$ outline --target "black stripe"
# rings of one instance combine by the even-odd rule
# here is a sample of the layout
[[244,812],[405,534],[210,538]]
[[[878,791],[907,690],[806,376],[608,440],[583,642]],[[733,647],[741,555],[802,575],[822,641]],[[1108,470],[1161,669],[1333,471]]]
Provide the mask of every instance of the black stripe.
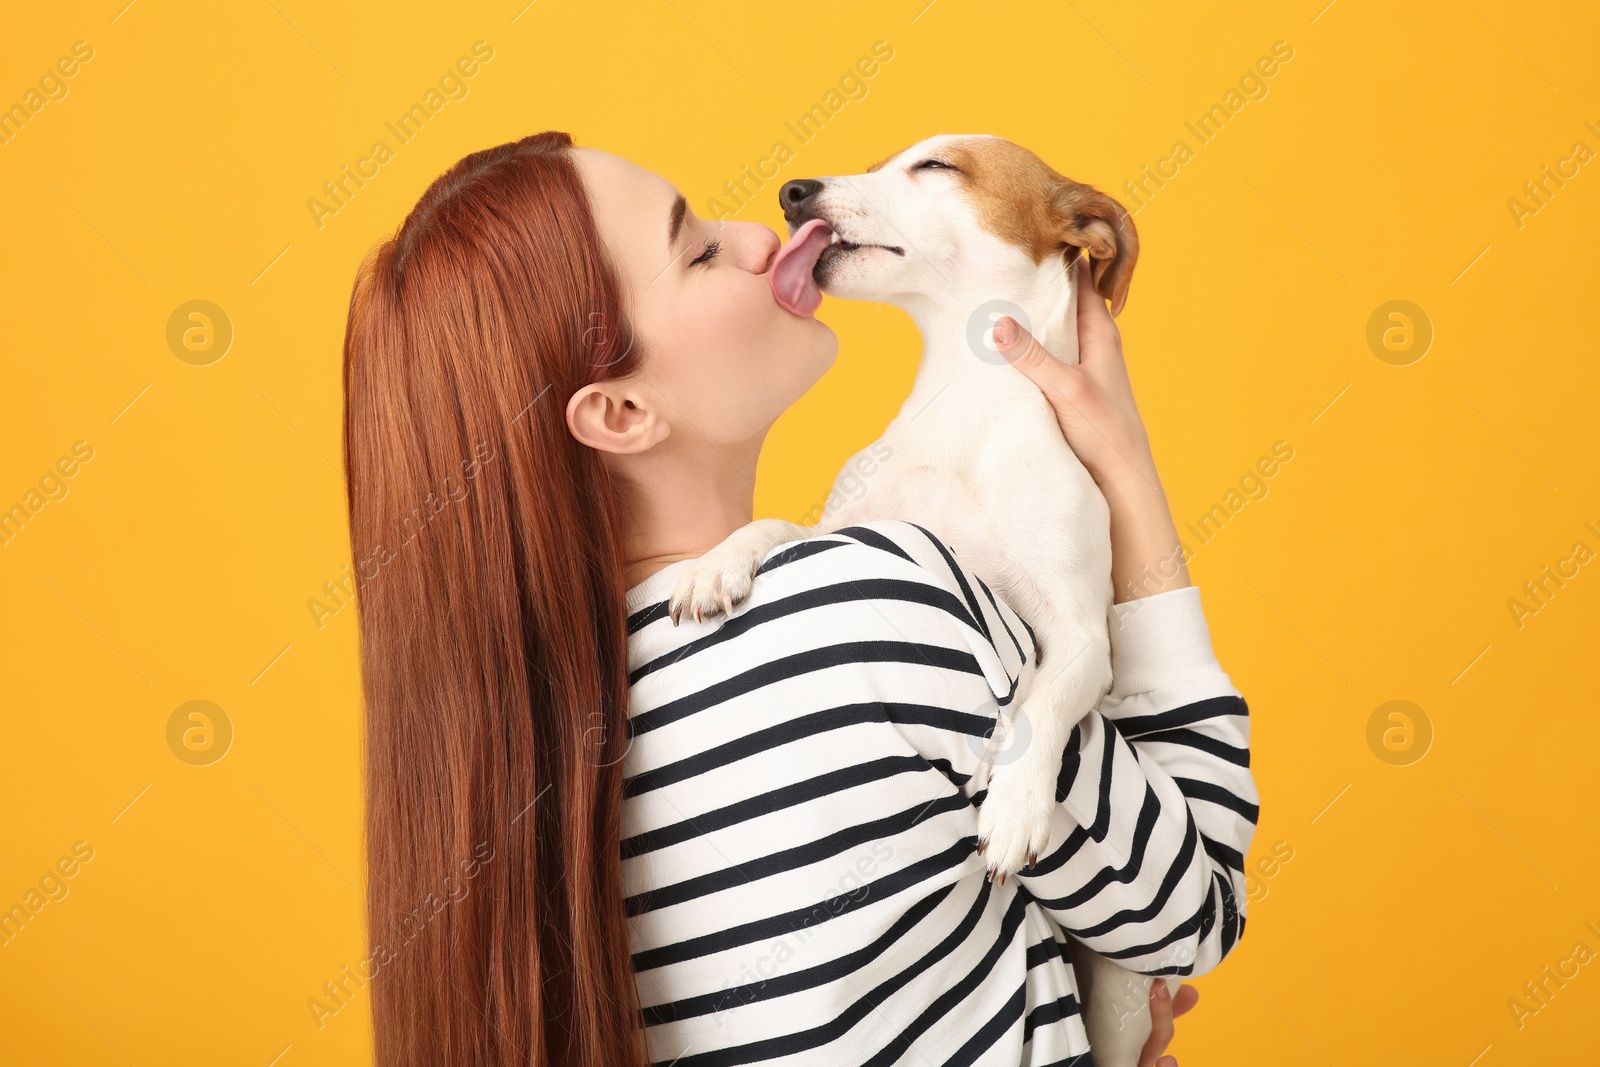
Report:
[[1226,868],[1243,873],[1243,858],[1239,851],[1209,837],[1202,833],[1201,838],[1204,849],[1211,858]]
[[919,754],[884,757],[864,763],[842,767],[808,779],[749,797],[717,809],[623,839],[621,843],[622,857],[628,859],[676,844],[844,790],[910,772],[923,772],[929,769],[929,761]]
[[945,1061],[944,1067],[965,1067],[976,1062],[985,1052],[989,1051],[1012,1026],[1021,1018],[1026,1006],[1026,982],[1024,982],[972,1036]]
[[905,832],[940,815],[970,807],[968,797],[954,793],[916,804],[886,817],[846,827],[817,840],[804,842],[764,856],[671,884],[657,887],[645,893],[625,898],[625,907],[630,917],[686,902],[800,868],[847,851],[869,842]]
[[1206,801],[1230,809],[1254,824],[1259,822],[1259,806],[1248,801],[1215,782],[1174,776],[1173,780],[1188,799]]
[[663,600],[648,605],[629,615],[627,621],[627,634],[632,636],[654,621],[668,617],[668,600]]
[[1068,994],[1054,1000],[1038,1005],[1024,1020],[1024,1042],[1031,1040],[1037,1027],[1053,1024],[1081,1013],[1081,1008],[1076,996]]
[[975,624],[987,641],[994,644],[987,622],[962,568],[948,548],[926,528],[914,523],[909,523],[922,533],[943,559],[951,575],[956,581],[975,620]]
[[630,736],[635,737],[775,683],[836,666],[899,662],[983,676],[982,667],[970,652],[941,646],[890,640],[842,642],[771,659],[736,675],[634,716],[629,721]]
[[[956,789],[961,789],[975,777],[955,770],[953,764],[948,760],[941,758],[931,758],[926,761],[930,767],[938,771],[946,777]],[[976,805],[977,801],[975,797],[972,802]]]
[[1127,738],[1133,739],[1155,731],[1191,726],[1197,723],[1215,718],[1238,716],[1248,717],[1248,709],[1243,699],[1237,696],[1230,695],[1208,698],[1165,711],[1144,715],[1116,717],[1119,731]]
[[[1109,831],[1110,821],[1112,781],[1114,774],[1115,755],[1120,734],[1113,721],[1102,717],[1101,722],[1103,734],[1099,786],[1095,818],[1087,829],[1095,841],[1103,841]],[[1130,748],[1129,753],[1138,767],[1137,758]]]
[[869,902],[881,901],[919,884],[936,878],[944,872],[965,862],[977,848],[975,835],[954,843],[942,852],[920,860],[868,884],[870,891],[862,895],[861,887],[810,906],[771,916],[635,953],[632,958],[635,971],[646,971],[784,935],[853,911]]
[[831,536],[846,537],[860,544],[889,553],[913,564],[917,563],[908,552],[892,539],[877,531],[862,525],[852,525],[832,532]]
[[1061,943],[1052,938],[1046,938],[1029,947],[1027,951],[1026,960],[1027,969],[1032,969],[1051,960],[1067,960],[1065,948]]
[[785,721],[625,779],[624,797],[633,797],[728,766],[740,760],[819,734],[869,722],[880,722],[903,726],[925,726],[978,738],[985,738],[995,723],[987,716],[928,705],[870,702],[823,709]]
[[771,572],[781,567],[819,554],[840,546],[838,542],[814,537],[809,539],[788,543],[775,552],[759,566],[756,572],[757,576]]
[[1158,742],[1182,745],[1196,749],[1240,767],[1249,768],[1250,752],[1248,747],[1235,747],[1219,739],[1189,729],[1173,729],[1146,733],[1139,741],[1145,744]]
[[[1079,769],[1081,758],[1080,750],[1083,743],[1083,725],[1086,717],[1074,726],[1064,750],[1062,770],[1058,773],[1056,796],[1057,803],[1063,803],[1069,794]],[[1099,715],[1097,711],[1091,711],[1089,715]]]
[[1001,622],[1014,648],[1021,663],[1027,663],[1036,647],[1033,631],[1018,615],[1018,620],[1027,631],[1029,639],[1029,648],[1025,650],[1006,618],[1006,612],[1002,610],[999,603],[988,585],[978,576],[978,585],[988,601],[995,615]]
[[[1220,948],[1221,954],[1224,958],[1238,941],[1240,915],[1233,896],[1231,884],[1223,886],[1223,927]],[[1224,881],[1229,881],[1221,872],[1214,872],[1214,878]]]
[[845,979],[878,958],[930,914],[950,895],[956,884],[952,882],[938,889],[912,906],[883,934],[871,943],[833,960],[789,974],[778,974],[760,981],[679,1000],[642,1008],[645,1025],[659,1025],[716,1013],[743,1005],[789,995]]
[[[1231,877],[1222,872],[1214,872],[1214,880],[1219,888],[1220,904],[1225,924],[1229,923],[1230,917],[1242,917],[1242,911],[1237,902]],[[1224,956],[1230,951],[1235,941],[1228,936],[1228,931],[1225,925],[1221,949]],[[1208,914],[1208,926],[1202,934],[1209,933],[1209,922],[1214,921],[1214,916]]]
[[864,578],[847,580],[804,589],[790,595],[749,608],[724,622],[710,633],[684,644],[633,669],[628,677],[630,685],[666,667],[686,660],[697,653],[735,639],[762,624],[818,608],[862,601],[892,601],[927,605],[945,612],[971,627],[970,621],[959,599],[948,591],[927,583],[895,578]]

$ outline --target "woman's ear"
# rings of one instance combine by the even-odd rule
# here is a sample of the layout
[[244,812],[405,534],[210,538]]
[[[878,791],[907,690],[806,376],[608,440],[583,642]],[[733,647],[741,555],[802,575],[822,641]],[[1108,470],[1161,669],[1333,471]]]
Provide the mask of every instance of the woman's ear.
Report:
[[569,430],[576,440],[597,450],[617,454],[634,454],[648,450],[667,438],[671,428],[662,416],[654,398],[633,381],[613,380],[590,384],[576,391],[567,404],[566,419]]
[[1138,238],[1131,216],[1119,202],[1092,187],[1064,179],[1052,197],[1051,207],[1060,228],[1060,239],[1068,245],[1066,257],[1069,268],[1081,249],[1088,251],[1095,290],[1110,302],[1112,316],[1118,315],[1124,306],[1138,252]]

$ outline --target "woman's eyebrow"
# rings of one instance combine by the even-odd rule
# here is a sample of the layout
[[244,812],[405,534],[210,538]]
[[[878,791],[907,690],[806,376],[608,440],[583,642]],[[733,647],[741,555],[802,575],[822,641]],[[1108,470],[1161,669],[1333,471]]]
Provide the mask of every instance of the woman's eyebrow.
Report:
[[676,198],[669,213],[668,236],[668,252],[676,246],[679,234],[687,209],[687,202],[683,194],[679,193]]

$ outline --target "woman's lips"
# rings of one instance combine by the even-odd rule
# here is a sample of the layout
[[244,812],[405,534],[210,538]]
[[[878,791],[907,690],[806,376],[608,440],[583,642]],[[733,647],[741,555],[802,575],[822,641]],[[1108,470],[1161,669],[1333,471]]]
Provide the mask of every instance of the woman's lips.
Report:
[[822,293],[813,276],[813,271],[818,259],[831,242],[832,231],[822,219],[810,219],[796,230],[789,243],[779,250],[769,272],[769,279],[775,298],[780,305],[796,315],[811,316],[821,304]]

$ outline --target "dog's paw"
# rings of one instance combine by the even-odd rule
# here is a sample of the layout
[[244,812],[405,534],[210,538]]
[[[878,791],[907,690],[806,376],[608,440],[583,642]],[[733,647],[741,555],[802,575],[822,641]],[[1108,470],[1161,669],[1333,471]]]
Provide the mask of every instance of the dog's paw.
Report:
[[693,561],[680,577],[668,606],[669,614],[675,626],[685,614],[699,622],[721,614],[732,615],[735,607],[749,596],[755,575],[769,547],[764,543],[751,543],[736,533],[705,555]]
[[986,859],[989,877],[1003,884],[1005,878],[1026,867],[1030,867],[1049,844],[1051,818],[1056,801],[1056,777],[1048,767],[1029,766],[1036,761],[1023,760],[991,772],[986,796],[978,811],[979,850]]

